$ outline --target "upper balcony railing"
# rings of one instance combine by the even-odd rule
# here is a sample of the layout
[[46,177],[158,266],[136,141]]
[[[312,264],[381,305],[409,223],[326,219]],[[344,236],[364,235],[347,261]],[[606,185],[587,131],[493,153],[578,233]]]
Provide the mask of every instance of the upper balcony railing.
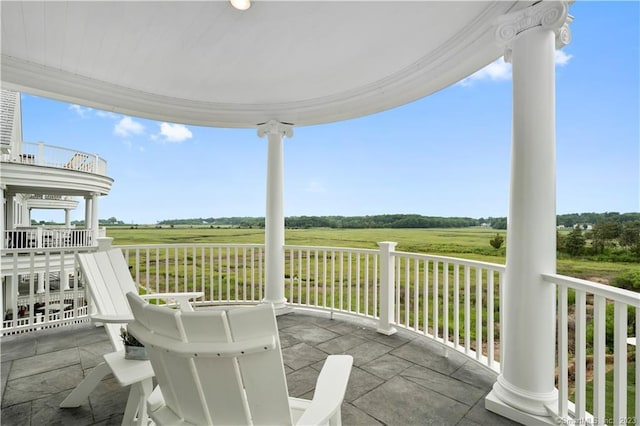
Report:
[[60,248],[83,247],[93,246],[94,239],[92,229],[76,229],[75,227],[55,226],[37,226],[35,227],[21,227],[17,229],[7,230],[3,232],[3,247],[11,249],[36,248]]
[[31,194],[29,197],[30,200],[40,200],[63,201],[72,201],[76,199],[72,196],[61,195],[55,194]]
[[21,152],[12,151],[7,154],[3,154],[2,159],[14,162],[59,168],[85,172],[106,176],[107,170],[107,165],[106,160],[102,159],[96,154],[91,154],[71,149],[48,145],[41,142],[37,143],[22,142],[21,147]]
[[[505,349],[500,343],[503,320],[501,304],[505,266],[469,260],[395,251],[395,243],[380,243],[380,249],[366,249],[286,245],[285,252],[284,286],[287,303],[292,306],[366,318],[377,323],[378,331],[388,334],[399,328],[430,338],[447,350],[460,352],[485,367],[499,373]],[[626,419],[628,403],[639,409],[639,369],[635,368],[635,378],[628,378],[627,373],[637,362],[637,352],[627,350],[627,338],[634,337],[634,324],[640,323],[640,297],[637,293],[560,275],[546,275],[542,278],[558,287],[558,322],[557,357],[558,406],[548,408],[563,421],[570,418],[587,424],[595,419],[601,424],[608,424],[609,418]],[[197,305],[260,303],[265,294],[264,244],[176,244],[170,245],[120,246],[128,262],[132,276],[143,292],[203,291],[205,295]],[[91,301],[86,297],[75,258],[78,249],[3,250],[3,276],[8,278],[9,294],[20,294],[11,303],[1,333],[6,334],[86,320]],[[612,382],[607,373],[613,371],[613,391],[607,390]],[[614,413],[608,413],[606,405],[614,407]],[[51,287],[57,282],[60,292]],[[63,270],[58,278],[54,272]]]

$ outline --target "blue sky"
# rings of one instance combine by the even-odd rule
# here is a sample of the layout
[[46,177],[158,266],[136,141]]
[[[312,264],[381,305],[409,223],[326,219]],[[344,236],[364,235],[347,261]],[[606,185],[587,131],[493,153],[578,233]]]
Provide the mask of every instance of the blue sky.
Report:
[[[412,213],[433,216],[467,216],[473,218],[508,215],[509,165],[511,137],[511,89],[510,66],[500,60],[468,79],[417,102],[363,118],[317,126],[295,127],[293,139],[285,139],[285,215],[367,215],[391,213]],[[219,129],[157,122],[114,114],[23,94],[23,139],[95,153],[108,160],[108,175],[115,179],[110,195],[100,198],[100,218],[116,217],[128,223],[150,223],[175,218],[241,216],[265,216],[267,138],[258,138],[255,130]],[[627,2],[577,2],[569,8],[575,20],[570,26],[574,40],[556,57],[557,123],[557,212],[640,212],[640,95],[639,91],[640,73],[640,2]],[[36,211],[32,218],[39,220],[64,220],[61,211]],[[84,219],[82,204],[71,219]]]

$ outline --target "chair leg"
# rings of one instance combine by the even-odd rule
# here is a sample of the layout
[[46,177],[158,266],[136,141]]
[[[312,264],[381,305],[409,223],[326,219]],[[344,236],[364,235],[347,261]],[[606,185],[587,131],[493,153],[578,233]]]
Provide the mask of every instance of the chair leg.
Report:
[[147,411],[147,400],[152,391],[152,379],[150,378],[132,384],[122,421],[122,426],[136,425],[141,426],[147,426],[149,422]]
[[111,373],[111,369],[104,361],[95,366],[91,371],[61,403],[60,408],[72,408],[80,406],[88,397],[93,390],[107,374]]
[[341,420],[341,408],[339,407],[336,412],[329,420],[329,425],[332,426],[340,426],[342,425]]

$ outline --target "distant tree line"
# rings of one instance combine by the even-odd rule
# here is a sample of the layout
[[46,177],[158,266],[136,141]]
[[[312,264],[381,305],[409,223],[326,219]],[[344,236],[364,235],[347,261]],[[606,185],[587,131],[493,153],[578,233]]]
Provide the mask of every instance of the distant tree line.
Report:
[[557,248],[559,252],[573,257],[582,256],[588,256],[600,260],[609,260],[635,262],[640,261],[640,220],[623,222],[607,221],[601,221],[594,224],[588,230],[579,224],[574,225],[570,232],[566,234],[558,232],[557,237]]
[[[580,226],[585,230],[591,225],[602,222],[611,222],[621,224],[637,221],[640,221],[640,213],[628,213],[607,212],[603,213],[577,213],[557,215],[556,225],[571,229],[575,226]],[[484,223],[489,223],[493,229],[507,229],[507,217],[500,217],[496,218],[490,217],[486,219],[482,218],[478,220]]]
[[[292,216],[285,218],[285,226],[289,228],[343,228],[347,229],[362,228],[457,228],[477,226],[489,226],[495,229],[507,229],[507,217],[472,218],[466,217],[441,217],[425,216],[414,214],[386,214],[384,215],[358,216]],[[604,213],[580,213],[557,215],[557,225],[572,228],[576,225],[586,226],[602,222],[612,222],[621,224],[629,222],[640,221],[640,213],[627,213],[608,212]],[[258,228],[264,228],[265,221],[264,217],[227,217],[215,218],[170,219],[158,222],[158,225],[226,226]]]
[[[290,228],[343,228],[347,229],[366,228],[456,228],[477,226],[482,223],[478,219],[451,217],[434,217],[411,214],[391,214],[387,215],[361,216],[293,216],[285,218],[285,227]],[[196,225],[229,226],[263,228],[265,223],[264,217],[227,217],[221,218],[173,219],[160,221],[157,225]]]

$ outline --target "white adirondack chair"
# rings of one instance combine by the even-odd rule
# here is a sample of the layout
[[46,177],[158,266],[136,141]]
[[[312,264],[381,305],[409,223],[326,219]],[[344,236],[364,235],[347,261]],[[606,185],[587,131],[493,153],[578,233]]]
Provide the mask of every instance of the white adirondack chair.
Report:
[[350,355],[334,355],[328,357],[318,379],[312,401],[289,397],[273,305],[234,308],[227,311],[215,310],[200,310],[196,312],[182,312],[147,303],[134,292],[129,292],[127,296],[135,318],[128,330],[144,343],[155,371],[158,384],[148,401],[148,413],[157,425],[292,425],[341,424],[340,408],[346,391],[353,360]]
[[[120,249],[110,249],[112,250],[77,254],[78,261],[97,313],[91,316],[92,321],[102,323],[115,352],[104,355],[105,361],[94,367],[78,386],[59,405],[63,408],[78,407],[87,399],[89,395],[105,376],[112,372],[122,386],[132,385],[122,424],[133,424],[136,420],[140,424],[146,424],[146,400],[151,391],[154,373],[149,361],[128,360],[124,358],[124,345],[120,336],[121,327],[132,321],[133,316],[126,297],[127,292],[137,292],[137,288],[132,278],[126,261]],[[175,300],[183,310],[194,311],[189,303],[190,299],[201,297],[203,292],[192,292],[190,293],[168,293],[143,295],[147,298],[159,298],[163,300]]]

